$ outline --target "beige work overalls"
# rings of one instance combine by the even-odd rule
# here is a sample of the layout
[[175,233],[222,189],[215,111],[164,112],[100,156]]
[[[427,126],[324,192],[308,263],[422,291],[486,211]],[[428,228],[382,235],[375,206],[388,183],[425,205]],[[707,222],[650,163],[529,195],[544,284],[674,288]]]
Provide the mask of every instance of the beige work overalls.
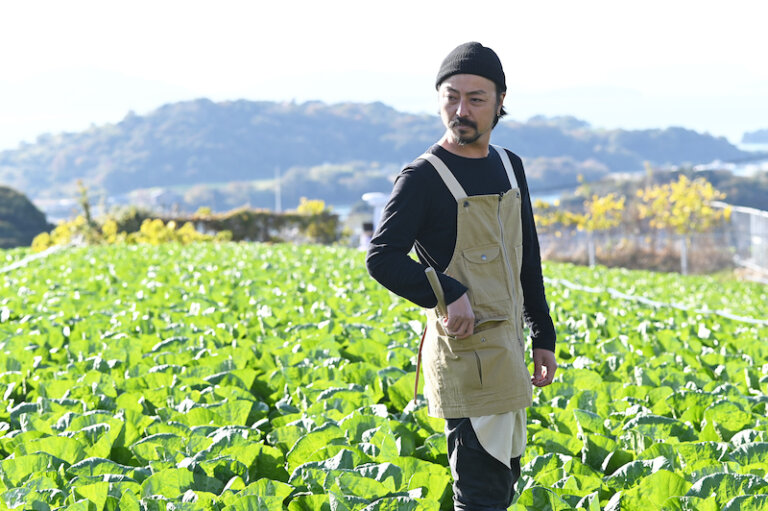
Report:
[[433,165],[457,201],[457,240],[452,258],[444,273],[464,284],[468,289],[468,294],[475,316],[474,335],[459,341],[447,335],[435,309],[427,310],[427,325],[423,349],[425,391],[431,416],[446,418],[476,417],[500,414],[528,407],[532,404],[532,386],[525,362],[522,317],[523,298],[520,277],[522,256],[521,201],[520,191],[508,156],[504,149],[491,146],[499,153],[508,175],[512,188],[503,194],[468,196],[445,164],[435,155],[427,153],[421,156]]

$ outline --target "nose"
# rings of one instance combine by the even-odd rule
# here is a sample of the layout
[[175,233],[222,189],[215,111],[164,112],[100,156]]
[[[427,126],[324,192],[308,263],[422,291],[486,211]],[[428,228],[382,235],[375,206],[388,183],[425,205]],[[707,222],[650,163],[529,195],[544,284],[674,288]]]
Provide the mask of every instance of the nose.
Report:
[[469,104],[467,99],[461,98],[458,103],[456,112],[457,116],[461,117],[465,117],[468,113],[468,108]]

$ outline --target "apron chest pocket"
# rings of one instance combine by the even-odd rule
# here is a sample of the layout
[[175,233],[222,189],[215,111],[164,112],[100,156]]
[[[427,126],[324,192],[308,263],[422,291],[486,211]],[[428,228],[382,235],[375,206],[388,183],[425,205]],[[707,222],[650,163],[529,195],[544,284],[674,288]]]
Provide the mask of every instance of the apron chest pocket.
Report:
[[463,274],[459,278],[469,289],[470,297],[473,305],[485,305],[507,300],[510,298],[508,283],[509,281],[501,248],[497,243],[464,250],[462,254],[462,266]]

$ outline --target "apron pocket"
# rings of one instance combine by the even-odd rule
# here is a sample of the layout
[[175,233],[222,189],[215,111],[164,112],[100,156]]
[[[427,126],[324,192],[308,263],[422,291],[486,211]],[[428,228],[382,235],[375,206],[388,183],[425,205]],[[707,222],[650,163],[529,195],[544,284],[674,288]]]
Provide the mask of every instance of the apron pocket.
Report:
[[462,256],[463,275],[458,276],[458,280],[462,281],[469,289],[469,293],[472,304],[478,306],[493,304],[510,299],[507,271],[505,265],[501,247],[497,243],[464,250]]
[[484,331],[478,334],[479,340],[475,351],[480,361],[484,389],[494,389],[523,386],[530,381],[530,375],[525,365],[524,358],[524,352],[516,340],[514,332],[507,326]]
[[437,357],[437,372],[441,375],[439,387],[455,389],[460,396],[472,391],[487,391],[512,386],[519,387],[530,381],[530,375],[525,365],[523,350],[515,339],[513,329],[507,321],[502,324],[482,331],[462,340],[455,340],[440,336],[440,340],[447,348],[442,355]]

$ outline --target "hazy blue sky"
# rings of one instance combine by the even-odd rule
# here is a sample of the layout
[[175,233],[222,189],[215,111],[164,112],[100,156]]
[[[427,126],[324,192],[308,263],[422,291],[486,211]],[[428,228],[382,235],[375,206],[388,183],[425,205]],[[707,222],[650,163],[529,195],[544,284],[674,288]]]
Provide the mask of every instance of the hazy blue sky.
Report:
[[574,115],[602,128],[637,128],[682,126],[738,140],[744,131],[768,127],[768,70],[765,37],[768,1],[648,0],[641,2],[587,0],[539,2],[510,0],[472,1],[258,1],[55,1],[4,2],[0,9],[0,150],[14,148],[22,141],[32,142],[40,133],[83,130],[92,125],[119,122],[130,109],[141,115],[169,102],[205,97],[215,100],[380,101],[404,111],[436,113],[437,106],[433,80],[441,59],[456,45],[474,39],[496,50],[504,63],[509,90],[506,103],[511,119],[524,120],[533,115]]

